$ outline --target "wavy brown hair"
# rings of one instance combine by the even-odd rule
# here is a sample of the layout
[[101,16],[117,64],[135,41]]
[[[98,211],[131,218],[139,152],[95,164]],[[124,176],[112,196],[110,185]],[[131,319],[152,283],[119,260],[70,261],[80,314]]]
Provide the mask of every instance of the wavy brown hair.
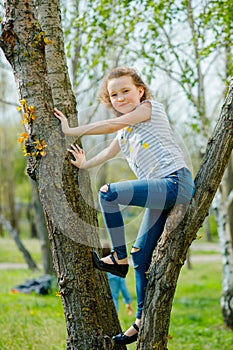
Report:
[[132,79],[135,86],[139,87],[143,87],[144,91],[144,93],[140,100],[140,102],[145,101],[143,100],[151,99],[152,96],[150,91],[148,87],[143,81],[136,71],[135,69],[126,67],[118,67],[111,70],[104,79],[102,85],[100,89],[99,98],[100,102],[104,104],[107,108],[109,108],[113,109],[115,114],[119,116],[121,114],[115,110],[112,106],[110,99],[109,93],[107,88],[109,80],[116,78],[118,78],[124,76],[130,76]]

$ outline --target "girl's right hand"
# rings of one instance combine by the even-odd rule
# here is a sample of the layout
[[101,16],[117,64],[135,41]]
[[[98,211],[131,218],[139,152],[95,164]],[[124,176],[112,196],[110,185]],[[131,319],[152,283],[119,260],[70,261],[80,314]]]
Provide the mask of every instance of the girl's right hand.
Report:
[[71,160],[71,163],[78,168],[82,169],[83,168],[85,167],[86,159],[84,150],[80,148],[77,144],[75,145],[71,144],[71,148],[73,149],[68,149],[69,152],[74,156],[75,160]]
[[70,130],[67,118],[65,116],[61,111],[56,108],[54,108],[54,114],[61,122],[61,124],[62,130],[64,134],[68,133],[69,129]]

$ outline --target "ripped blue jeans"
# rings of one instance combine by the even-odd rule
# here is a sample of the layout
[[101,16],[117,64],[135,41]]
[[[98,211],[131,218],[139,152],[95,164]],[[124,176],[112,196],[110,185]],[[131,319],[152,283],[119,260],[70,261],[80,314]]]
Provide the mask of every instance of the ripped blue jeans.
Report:
[[175,204],[185,204],[191,201],[194,190],[194,184],[191,173],[187,168],[183,168],[163,178],[157,179],[152,179],[132,180],[109,184],[107,192],[100,191],[99,195],[102,212],[105,224],[111,239],[113,249],[117,254],[119,260],[127,257],[123,217],[120,209],[120,205],[137,206],[146,208],[134,246],[135,248],[139,248],[138,252],[131,253],[135,272],[137,300],[137,311],[136,318],[140,319],[142,314],[143,307],[147,282],[146,273],[151,262],[153,252],[162,233],[168,215],[170,211]]

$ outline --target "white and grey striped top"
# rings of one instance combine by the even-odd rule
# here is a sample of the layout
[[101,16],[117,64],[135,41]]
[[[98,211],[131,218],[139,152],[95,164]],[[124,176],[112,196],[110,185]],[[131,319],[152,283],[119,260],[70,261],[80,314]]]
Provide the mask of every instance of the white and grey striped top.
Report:
[[160,178],[170,174],[179,169],[187,166],[182,151],[177,143],[162,104],[155,101],[150,101],[152,108],[151,120],[148,122],[142,122],[125,128],[119,131],[117,137],[122,151],[135,175],[140,179],[147,178]]

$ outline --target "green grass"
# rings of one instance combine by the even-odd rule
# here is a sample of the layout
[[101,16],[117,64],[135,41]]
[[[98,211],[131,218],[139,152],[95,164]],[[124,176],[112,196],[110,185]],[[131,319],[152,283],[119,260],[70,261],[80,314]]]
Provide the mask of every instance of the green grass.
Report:
[[[188,270],[186,266],[183,267],[179,280],[174,301],[169,333],[171,337],[168,344],[168,350],[216,350],[231,349],[233,345],[233,332],[225,328],[222,319],[220,304],[222,266],[218,262],[206,264],[192,264],[192,269]],[[56,296],[56,287],[51,295],[45,296],[13,294],[10,291],[13,286],[23,282],[27,279],[42,275],[41,271],[35,274],[25,268],[15,270],[0,270],[0,327],[1,331],[0,344],[0,350],[65,350],[66,338],[66,330],[61,299]],[[17,250],[13,241],[0,239],[0,252],[1,262],[22,262],[21,254]],[[122,300],[120,300],[119,318],[124,331],[134,320],[134,315],[130,316],[126,314],[125,307]],[[132,295],[134,312],[136,309],[136,301],[134,283],[134,273],[131,267],[126,281]],[[33,255],[39,264],[39,243],[35,240],[27,240],[27,246],[30,251],[36,250]],[[132,344],[127,347],[128,350],[136,350],[136,344]]]
[[[222,268],[221,264],[217,263],[200,264],[192,264],[192,269],[188,270],[186,266],[183,267],[179,280],[173,304],[169,333],[170,337],[168,344],[168,350],[220,350],[233,348],[233,332],[225,328],[223,323],[220,305],[221,287]],[[123,330],[130,324],[128,317],[125,315],[123,307],[120,310],[120,317]],[[127,345],[127,350],[136,350],[136,344]]]
[[232,348],[233,342],[233,332],[225,328],[223,323],[220,305],[221,287],[221,280],[222,268],[219,263],[210,263],[208,264],[195,264],[192,270],[188,270],[185,266],[183,269],[179,280],[173,305],[172,315],[170,329],[170,334],[172,338],[169,342],[169,350],[219,350]]
[[0,342],[0,350],[58,350],[65,349],[66,333],[64,316],[60,298],[56,296],[55,290],[51,295],[45,296],[17,294],[12,294],[10,291],[12,287],[23,282],[27,279],[38,276],[38,273],[34,274],[28,270],[24,269],[18,270],[5,270],[0,272],[1,276],[0,285],[1,289],[0,298],[0,309],[1,307],[0,322],[1,333]]
[[218,255],[219,253],[213,250],[205,250],[207,251],[199,250],[195,250],[195,252],[193,251],[191,252],[191,256],[195,254],[196,255],[200,254],[201,255]]

